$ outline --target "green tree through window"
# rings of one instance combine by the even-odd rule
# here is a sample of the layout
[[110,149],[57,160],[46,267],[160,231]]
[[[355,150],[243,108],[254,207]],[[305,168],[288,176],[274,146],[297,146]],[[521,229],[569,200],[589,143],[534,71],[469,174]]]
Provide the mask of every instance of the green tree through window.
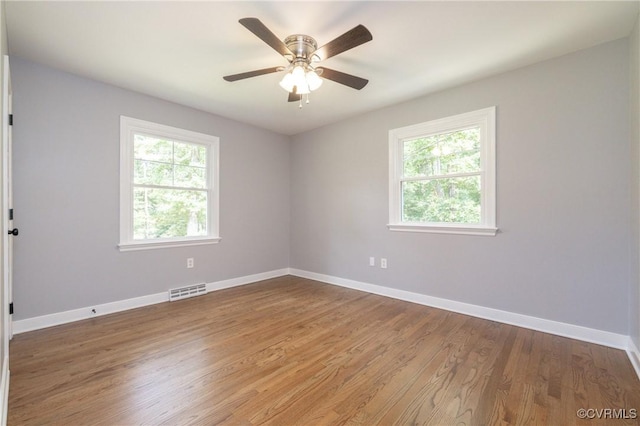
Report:
[[403,142],[403,177],[412,179],[402,181],[402,221],[409,222],[479,223],[481,214],[480,169],[480,152],[479,129],[473,128],[411,140]]
[[134,239],[150,239],[192,236],[203,236],[207,234],[207,146],[167,140],[136,134],[134,138],[134,176],[133,231]]

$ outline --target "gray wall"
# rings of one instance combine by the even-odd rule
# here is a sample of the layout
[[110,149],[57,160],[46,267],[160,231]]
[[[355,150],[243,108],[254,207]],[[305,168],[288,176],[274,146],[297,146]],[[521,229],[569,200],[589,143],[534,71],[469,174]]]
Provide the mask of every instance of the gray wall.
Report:
[[630,74],[630,137],[632,149],[630,159],[632,167],[631,182],[631,224],[630,269],[631,273],[630,284],[629,310],[630,314],[630,335],[636,347],[640,349],[640,19],[636,24],[629,40]]
[[[630,199],[629,86],[628,40],[621,40],[363,115],[362,116],[293,137],[291,149],[291,267],[305,270],[622,334],[629,332]],[[497,105],[497,215],[500,234],[493,237],[388,232],[388,133],[390,129],[486,107]],[[368,266],[368,256],[388,258],[388,270]]]
[[[14,182],[16,225],[21,230],[15,245],[14,299],[16,306],[15,320],[162,292],[170,288],[202,281],[211,282],[284,268],[289,265],[289,165],[290,141],[287,137],[188,108],[65,73],[12,57],[15,120],[14,133]],[[220,137],[220,176],[221,186],[220,243],[216,245],[120,253],[116,247],[119,236],[119,118],[121,114]],[[195,269],[186,269],[186,257],[195,258]]]

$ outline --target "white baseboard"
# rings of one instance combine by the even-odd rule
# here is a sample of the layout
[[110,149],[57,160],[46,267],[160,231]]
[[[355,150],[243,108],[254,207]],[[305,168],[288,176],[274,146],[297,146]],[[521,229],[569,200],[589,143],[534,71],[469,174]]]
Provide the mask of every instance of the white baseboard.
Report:
[[[168,292],[163,292],[119,301],[96,305],[35,317],[19,320],[13,322],[13,335],[17,334],[86,319],[92,317],[100,316],[122,311],[164,302],[168,300]],[[96,313],[91,312],[94,308]]]
[[337,277],[291,268],[289,274],[331,284],[380,295],[472,316],[539,331],[625,350],[628,348],[629,336],[555,321],[475,305],[411,292]]
[[285,268],[276,270],[235,278],[215,282],[211,283],[207,283],[206,287],[208,292],[244,285],[281,276],[289,275],[289,268]]
[[[13,333],[17,334],[86,319],[118,312],[168,301],[168,291],[139,297],[81,308],[57,313],[40,316],[16,321],[13,322]],[[289,274],[289,269],[286,268],[242,277],[208,283],[206,284],[207,292],[243,285],[271,278],[273,278]],[[95,315],[91,310],[95,309]]]
[[640,380],[640,351],[631,338],[629,337],[627,353],[632,365],[633,366],[638,377]]
[[8,407],[9,385],[10,377],[9,364],[8,360],[9,360],[8,354],[6,354],[2,363],[2,368],[0,382],[0,397],[1,411],[0,415],[1,425],[5,426],[7,422]]

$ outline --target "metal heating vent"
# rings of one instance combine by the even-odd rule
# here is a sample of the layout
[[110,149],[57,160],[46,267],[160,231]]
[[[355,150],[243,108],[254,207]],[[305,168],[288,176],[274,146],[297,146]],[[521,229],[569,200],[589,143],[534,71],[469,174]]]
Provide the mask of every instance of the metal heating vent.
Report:
[[198,284],[169,290],[169,301],[173,301],[197,296],[205,294],[207,292],[205,283],[200,283],[202,284]]

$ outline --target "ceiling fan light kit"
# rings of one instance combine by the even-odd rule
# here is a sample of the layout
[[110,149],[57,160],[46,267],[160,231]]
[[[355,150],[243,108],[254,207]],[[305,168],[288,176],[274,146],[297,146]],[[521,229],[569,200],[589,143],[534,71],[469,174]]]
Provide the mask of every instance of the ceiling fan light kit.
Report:
[[279,85],[285,90],[290,93],[307,94],[319,88],[322,84],[322,80],[313,68],[307,65],[295,65],[293,69],[285,74]]
[[222,77],[227,81],[231,82],[270,73],[284,71],[286,73],[278,84],[289,93],[288,102],[298,101],[300,109],[302,105],[302,94],[307,96],[306,102],[309,102],[308,96],[310,92],[318,89],[324,81],[320,76],[355,89],[360,90],[367,84],[368,80],[348,74],[322,67],[314,67],[311,63],[316,63],[372,40],[372,34],[362,25],[357,26],[318,49],[315,39],[307,35],[299,34],[288,36],[282,41],[276,36],[257,18],[243,18],[238,21],[258,37],[284,57],[290,64],[286,67],[273,67]]

